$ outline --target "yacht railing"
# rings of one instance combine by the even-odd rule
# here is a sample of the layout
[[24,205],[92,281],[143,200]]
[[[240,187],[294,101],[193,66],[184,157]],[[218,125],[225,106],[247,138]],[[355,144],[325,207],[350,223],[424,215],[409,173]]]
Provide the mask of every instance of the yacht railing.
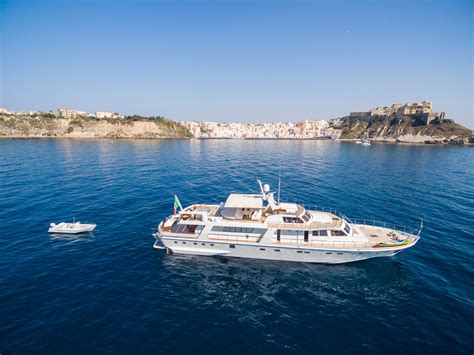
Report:
[[419,236],[423,227],[423,220],[418,228],[411,228],[381,221],[364,219],[356,218],[351,218],[352,223],[360,225],[370,227],[376,227],[385,228],[400,232],[406,235],[411,235]]
[[323,206],[315,205],[311,205],[305,204],[300,200],[295,199],[295,203],[296,203],[302,206],[307,210],[315,211],[319,211],[323,212],[330,213],[352,224],[360,224],[365,226],[389,228],[390,229],[405,233],[407,235],[415,235],[419,236],[423,228],[423,221],[421,220],[419,227],[415,228],[411,228],[381,221],[375,220],[366,219],[349,217],[344,214],[333,208]]
[[338,217],[348,221],[351,224],[351,220],[344,214],[337,210],[333,208],[324,206],[316,205],[312,205],[306,204],[304,203],[300,200],[295,199],[295,203],[300,205],[307,210],[314,211],[318,211],[332,214]]
[[303,230],[305,230],[324,229],[337,228],[341,227],[342,223],[343,223],[341,219],[330,223],[319,223],[315,222],[310,224],[298,223],[279,223],[269,222],[268,225],[269,228],[280,229]]

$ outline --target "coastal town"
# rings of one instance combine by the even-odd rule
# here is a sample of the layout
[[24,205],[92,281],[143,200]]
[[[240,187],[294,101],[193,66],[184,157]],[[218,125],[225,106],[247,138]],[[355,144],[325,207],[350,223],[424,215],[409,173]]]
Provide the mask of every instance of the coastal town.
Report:
[[312,121],[306,120],[295,123],[289,122],[276,122],[251,124],[237,123],[199,122],[181,121],[180,123],[186,127],[195,138],[204,139],[214,138],[227,139],[339,139],[343,130],[331,128],[328,120],[322,120]]
[[[180,121],[191,133],[195,138],[248,139],[339,139],[342,134],[342,129],[335,128],[335,123],[338,119],[329,119],[327,120],[305,120],[294,123],[290,122],[252,123],[247,124],[241,123],[225,123],[201,121],[202,122]],[[409,104],[394,104],[390,106],[381,107],[377,107],[368,111],[360,112],[352,112],[344,118],[352,118],[367,121],[376,117],[382,118],[394,115],[417,116],[427,126],[435,120],[445,120],[447,115],[443,112],[439,113],[432,111],[432,103],[429,101],[422,101]]]

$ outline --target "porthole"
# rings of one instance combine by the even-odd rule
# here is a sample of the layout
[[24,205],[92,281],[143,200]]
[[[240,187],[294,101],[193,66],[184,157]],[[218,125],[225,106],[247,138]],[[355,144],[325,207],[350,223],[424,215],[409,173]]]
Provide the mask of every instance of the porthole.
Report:
[[332,255],[334,253],[330,252],[326,252],[327,255]]
[[280,250],[279,249],[275,249],[275,252],[280,252]]
[[304,251],[304,253],[309,254],[311,252],[307,251]]
[[265,251],[267,249],[263,248],[258,249],[261,251]]
[[337,253],[337,255],[343,255],[343,253]]
[[297,251],[297,253],[304,253],[301,251]]
[[173,242],[176,244],[179,242],[175,241]]
[[201,244],[204,246],[207,244],[203,243]]
[[235,245],[231,244],[230,243],[229,248],[235,248]]
[[195,242],[192,244],[197,245],[199,244]]
[[186,244],[187,243],[183,241],[182,244]]
[[210,246],[214,246],[215,245],[211,243]]

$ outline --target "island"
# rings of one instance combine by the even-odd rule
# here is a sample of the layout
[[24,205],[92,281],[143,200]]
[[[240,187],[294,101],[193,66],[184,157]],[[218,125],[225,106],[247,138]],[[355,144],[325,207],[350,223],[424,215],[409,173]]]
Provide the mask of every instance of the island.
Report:
[[250,123],[194,121],[175,121],[159,116],[122,115],[115,112],[99,112],[91,113],[69,109],[59,109],[55,112],[15,112],[0,107],[0,137],[9,138],[49,138],[54,137],[77,138],[98,138],[167,139],[184,138],[207,139],[285,139],[306,140],[327,139],[351,141],[364,138],[379,142],[439,144],[474,145],[473,131],[448,118],[445,112],[434,112],[430,101],[422,101],[409,104],[394,104],[361,112],[351,112],[348,116],[321,120],[303,120],[295,123],[289,122]]

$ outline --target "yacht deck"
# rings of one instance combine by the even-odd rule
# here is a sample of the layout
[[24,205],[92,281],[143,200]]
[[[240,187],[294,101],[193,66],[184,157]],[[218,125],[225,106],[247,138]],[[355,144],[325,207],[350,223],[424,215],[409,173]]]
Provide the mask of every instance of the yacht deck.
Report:
[[[243,223],[264,223],[268,216],[281,214],[298,216],[304,213],[304,207],[297,205],[297,210],[293,212],[289,212],[282,209],[278,209],[271,213],[264,212],[259,219],[228,219],[221,215],[222,207],[218,205],[197,204],[189,207],[181,214],[181,218],[185,221],[200,221],[201,219],[197,216],[204,211],[210,217],[220,217],[227,222],[236,223],[240,222]],[[307,230],[312,229],[337,228],[341,226],[343,222],[341,218],[332,213],[317,211],[308,211],[311,213],[316,213],[327,216],[331,222],[327,223],[314,222],[310,224],[300,223],[269,223],[268,228]]]

